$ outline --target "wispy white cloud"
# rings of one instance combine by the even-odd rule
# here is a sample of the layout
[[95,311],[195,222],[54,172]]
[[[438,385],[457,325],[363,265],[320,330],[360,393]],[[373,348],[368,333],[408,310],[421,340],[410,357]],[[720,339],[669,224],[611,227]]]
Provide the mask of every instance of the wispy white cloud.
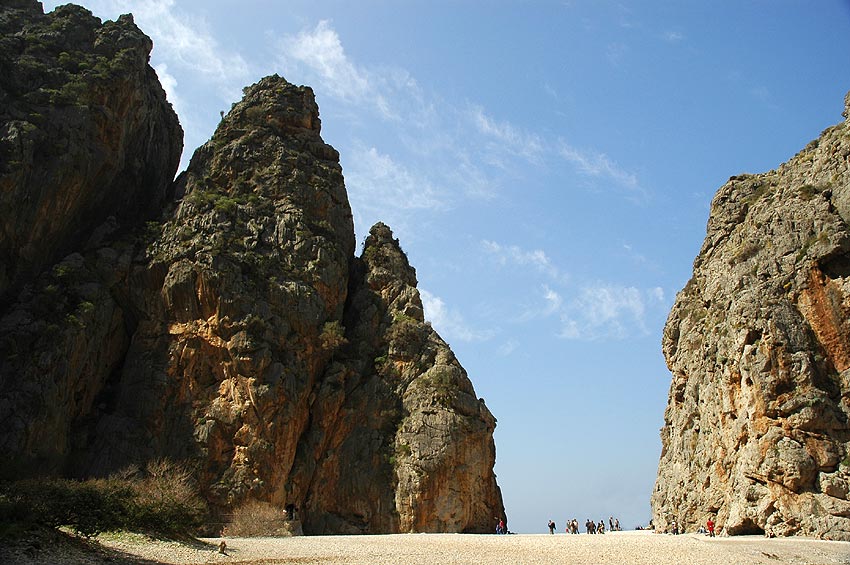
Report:
[[167,63],[160,63],[154,67],[161,84],[166,93],[167,98],[174,108],[179,117],[185,113],[183,100],[178,89],[178,80],[169,72]]
[[541,273],[543,273],[552,278],[564,281],[568,278],[566,274],[561,273],[554,265],[543,249],[527,250],[515,245],[503,245],[493,241],[483,240],[481,244],[484,251],[495,259],[498,264],[502,266],[508,266],[531,267]]
[[492,338],[496,333],[492,330],[476,330],[470,327],[464,320],[462,315],[457,311],[448,307],[441,298],[432,294],[426,290],[420,289],[420,293],[426,318],[441,335],[449,341],[455,339],[466,342],[484,341]]
[[[438,196],[437,187],[452,186],[452,197],[492,198],[503,181],[491,171],[525,171],[530,163],[538,167],[548,162],[566,159],[577,165],[581,174],[610,180],[632,191],[632,196],[641,191],[636,175],[622,169],[604,153],[578,150],[560,140],[553,140],[493,115],[480,105],[447,101],[423,90],[414,77],[404,69],[360,65],[349,56],[339,35],[329,20],[322,20],[315,26],[276,40],[280,64],[301,81],[313,85],[319,97],[332,97],[337,112],[346,107],[350,124],[367,123],[362,116],[371,114],[386,122],[385,134],[398,138],[400,144],[384,154],[395,162],[416,163],[426,196],[444,201],[446,196]],[[349,158],[349,170],[354,160]]]
[[652,299],[661,304],[666,303],[666,294],[663,288],[659,287],[655,287],[649,290],[649,294]]
[[640,253],[634,249],[632,245],[625,243],[623,245],[623,249],[632,262],[639,265],[644,265],[648,263],[648,259],[644,254]]
[[629,51],[629,48],[625,44],[617,42],[609,43],[606,49],[606,55],[609,61],[615,66],[620,65],[622,61]]
[[558,320],[557,337],[576,340],[621,339],[634,335],[645,335],[647,331],[647,316],[666,307],[666,294],[660,286],[645,289],[605,282],[575,285],[572,278],[555,265],[543,250],[527,250],[515,245],[502,245],[492,241],[484,240],[481,247],[501,266],[513,267],[522,271],[527,281],[538,285],[537,289],[522,293],[527,299],[514,306],[519,310],[515,316],[505,316],[518,324],[539,323],[547,318]]
[[685,36],[680,32],[671,30],[667,30],[669,31],[664,32],[662,36],[665,41],[672,43],[678,43],[684,40]]
[[408,120],[412,123],[421,123],[430,110],[423,100],[419,86],[413,77],[407,72],[399,68],[369,69],[355,64],[346,54],[339,36],[328,20],[322,20],[311,30],[304,30],[294,35],[286,36],[279,40],[278,45],[281,67],[305,74],[305,81],[313,85],[316,90],[350,104],[375,110],[382,118],[391,121]]
[[547,305],[544,311],[544,315],[549,315],[557,312],[561,310],[563,306],[563,298],[559,293],[544,284],[543,289],[543,297]]
[[364,71],[357,68],[346,55],[338,35],[327,20],[321,20],[313,30],[302,31],[295,35],[284,37],[281,41],[282,57],[305,65],[314,71],[322,80],[322,86],[334,96],[346,99],[362,99],[371,95],[373,88]]
[[749,92],[752,97],[768,108],[775,110],[780,106],[776,103],[775,98],[768,88],[762,85],[754,85],[749,88]]
[[561,337],[572,339],[624,338],[634,333],[645,334],[647,330],[644,318],[646,311],[644,294],[636,287],[626,287],[608,284],[601,284],[596,286],[586,286],[563,308]]
[[481,106],[472,106],[470,113],[471,120],[476,129],[487,138],[493,140],[491,148],[498,148],[502,151],[514,156],[533,162],[540,162],[543,152],[543,143],[537,135],[525,132],[508,122],[496,120],[487,115]]
[[643,198],[646,194],[638,180],[637,175],[624,169],[605,154],[593,151],[580,150],[561,140],[559,146],[559,155],[565,160],[573,164],[584,175],[610,181],[616,185],[629,191],[631,195]]
[[517,350],[520,344],[517,340],[512,338],[500,345],[498,349],[499,354],[505,357],[510,356],[513,352]]
[[537,290],[526,293],[531,299],[523,303],[520,307],[523,309],[515,320],[521,323],[527,323],[532,321],[545,319],[554,316],[561,316],[564,309],[564,298],[561,293],[555,290],[546,284],[541,284]]
[[369,223],[381,218],[391,221],[406,213],[425,210],[437,211],[448,208],[450,204],[446,191],[434,185],[429,177],[411,169],[374,147],[355,146],[349,153],[344,162],[348,165],[345,170],[346,184],[356,215],[366,215]]
[[181,67],[214,82],[231,86],[235,83],[239,89],[242,83],[249,75],[249,66],[241,55],[219,45],[210,31],[206,22],[195,13],[191,14],[180,11],[175,0],[94,0],[86,4],[94,10],[104,13],[113,18],[120,14],[132,12],[135,21],[144,32],[153,38],[157,57],[173,67]]

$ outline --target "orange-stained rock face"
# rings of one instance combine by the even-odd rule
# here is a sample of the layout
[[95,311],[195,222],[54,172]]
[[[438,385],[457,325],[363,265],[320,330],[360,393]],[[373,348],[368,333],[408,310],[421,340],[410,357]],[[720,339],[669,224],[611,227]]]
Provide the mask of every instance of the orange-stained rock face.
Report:
[[[449,348],[424,319],[414,272],[388,226],[373,226],[361,258],[355,258],[353,223],[337,152],[320,138],[321,123],[312,91],[272,75],[245,89],[245,97],[224,117],[212,139],[196,151],[189,167],[170,187],[157,184],[160,177],[174,174],[155,161],[133,160],[136,177],[125,171],[121,181],[152,191],[140,198],[162,215],[145,225],[127,226],[109,199],[96,201],[99,215],[51,250],[78,250],[55,264],[49,258],[26,267],[37,276],[2,273],[10,289],[20,279],[26,290],[0,308],[0,442],[8,456],[0,469],[0,479],[37,473],[101,475],[161,456],[190,462],[203,494],[215,510],[226,512],[251,499],[297,507],[306,533],[379,533],[417,531],[490,532],[494,516],[505,515],[494,473],[493,418]],[[62,208],[62,221],[75,223],[96,180],[71,175],[45,185],[52,206]],[[120,82],[116,96],[118,124],[104,123],[100,113],[87,131],[99,144],[105,135],[128,135],[124,115],[132,115],[141,128],[153,117],[138,112],[140,98],[161,96],[161,91],[123,96]],[[73,6],[55,11],[95,26],[94,34],[139,34],[142,52],[132,59],[143,67],[151,44],[128,19],[102,24]],[[98,82],[86,96],[89,103],[105,104],[112,99]],[[10,222],[0,247],[13,248],[22,236]],[[16,9],[14,17],[44,18],[37,3]],[[0,179],[17,189],[22,172],[12,167]],[[111,159],[129,163],[128,149],[115,145]],[[79,170],[86,170],[86,154],[79,154]],[[43,240],[59,237],[45,231]]]
[[816,263],[811,268],[808,286],[799,293],[798,306],[836,370],[842,372],[850,367],[850,312],[847,307],[848,299],[841,285],[834,282],[820,270]]
[[807,535],[850,541],[850,321],[850,121],[824,131],[820,138],[778,169],[764,174],[733,177],[714,196],[705,244],[695,262],[693,278],[679,294],[664,331],[663,350],[673,376],[662,436],[662,452],[652,504],[654,523],[663,530],[673,520],[694,529],[711,517],[728,534]]

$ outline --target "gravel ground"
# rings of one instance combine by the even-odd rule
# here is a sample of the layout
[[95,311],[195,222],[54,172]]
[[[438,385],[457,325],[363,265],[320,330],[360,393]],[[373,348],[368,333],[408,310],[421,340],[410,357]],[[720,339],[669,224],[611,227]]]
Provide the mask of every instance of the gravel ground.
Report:
[[366,565],[398,564],[409,565],[462,564],[515,565],[552,564],[634,564],[753,565],[786,563],[815,565],[850,564],[850,542],[834,542],[800,538],[769,539],[753,536],[711,539],[697,533],[676,536],[639,532],[616,532],[603,535],[507,535],[413,534],[370,536],[317,536],[282,538],[226,538],[227,548],[226,555],[219,554],[217,548],[220,538],[204,539],[192,544],[156,541],[132,534],[102,535],[98,539],[98,555],[58,555],[42,548],[30,560],[27,555],[0,556],[2,563],[27,565],[36,563],[99,564],[106,563],[165,564],[317,564]]

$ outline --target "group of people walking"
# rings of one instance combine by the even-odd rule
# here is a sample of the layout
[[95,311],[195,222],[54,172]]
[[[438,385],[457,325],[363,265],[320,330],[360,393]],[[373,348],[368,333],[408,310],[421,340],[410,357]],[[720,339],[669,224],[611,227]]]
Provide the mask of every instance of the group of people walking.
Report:
[[[591,519],[587,519],[585,523],[585,529],[587,534],[604,534],[606,529],[604,520],[600,520],[598,524]],[[569,534],[579,534],[579,524],[577,519],[573,518],[572,520],[568,520],[566,525],[565,532]],[[609,516],[608,525],[608,531],[621,531],[619,520]],[[550,534],[554,534],[557,528],[556,524],[553,520],[549,520],[548,526]]]

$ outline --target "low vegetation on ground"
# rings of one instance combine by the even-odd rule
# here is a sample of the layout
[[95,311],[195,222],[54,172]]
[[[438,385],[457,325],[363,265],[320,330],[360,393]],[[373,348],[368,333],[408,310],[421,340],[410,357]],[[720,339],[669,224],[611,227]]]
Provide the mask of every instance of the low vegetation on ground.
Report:
[[185,466],[165,460],[157,460],[147,464],[143,469],[131,468],[108,478],[82,481],[58,478],[27,479],[0,484],[0,537],[16,537],[28,530],[40,527],[55,528],[66,527],[83,536],[90,537],[106,531],[127,530],[163,537],[183,537],[197,534],[207,520],[208,509],[196,490],[190,471]]

